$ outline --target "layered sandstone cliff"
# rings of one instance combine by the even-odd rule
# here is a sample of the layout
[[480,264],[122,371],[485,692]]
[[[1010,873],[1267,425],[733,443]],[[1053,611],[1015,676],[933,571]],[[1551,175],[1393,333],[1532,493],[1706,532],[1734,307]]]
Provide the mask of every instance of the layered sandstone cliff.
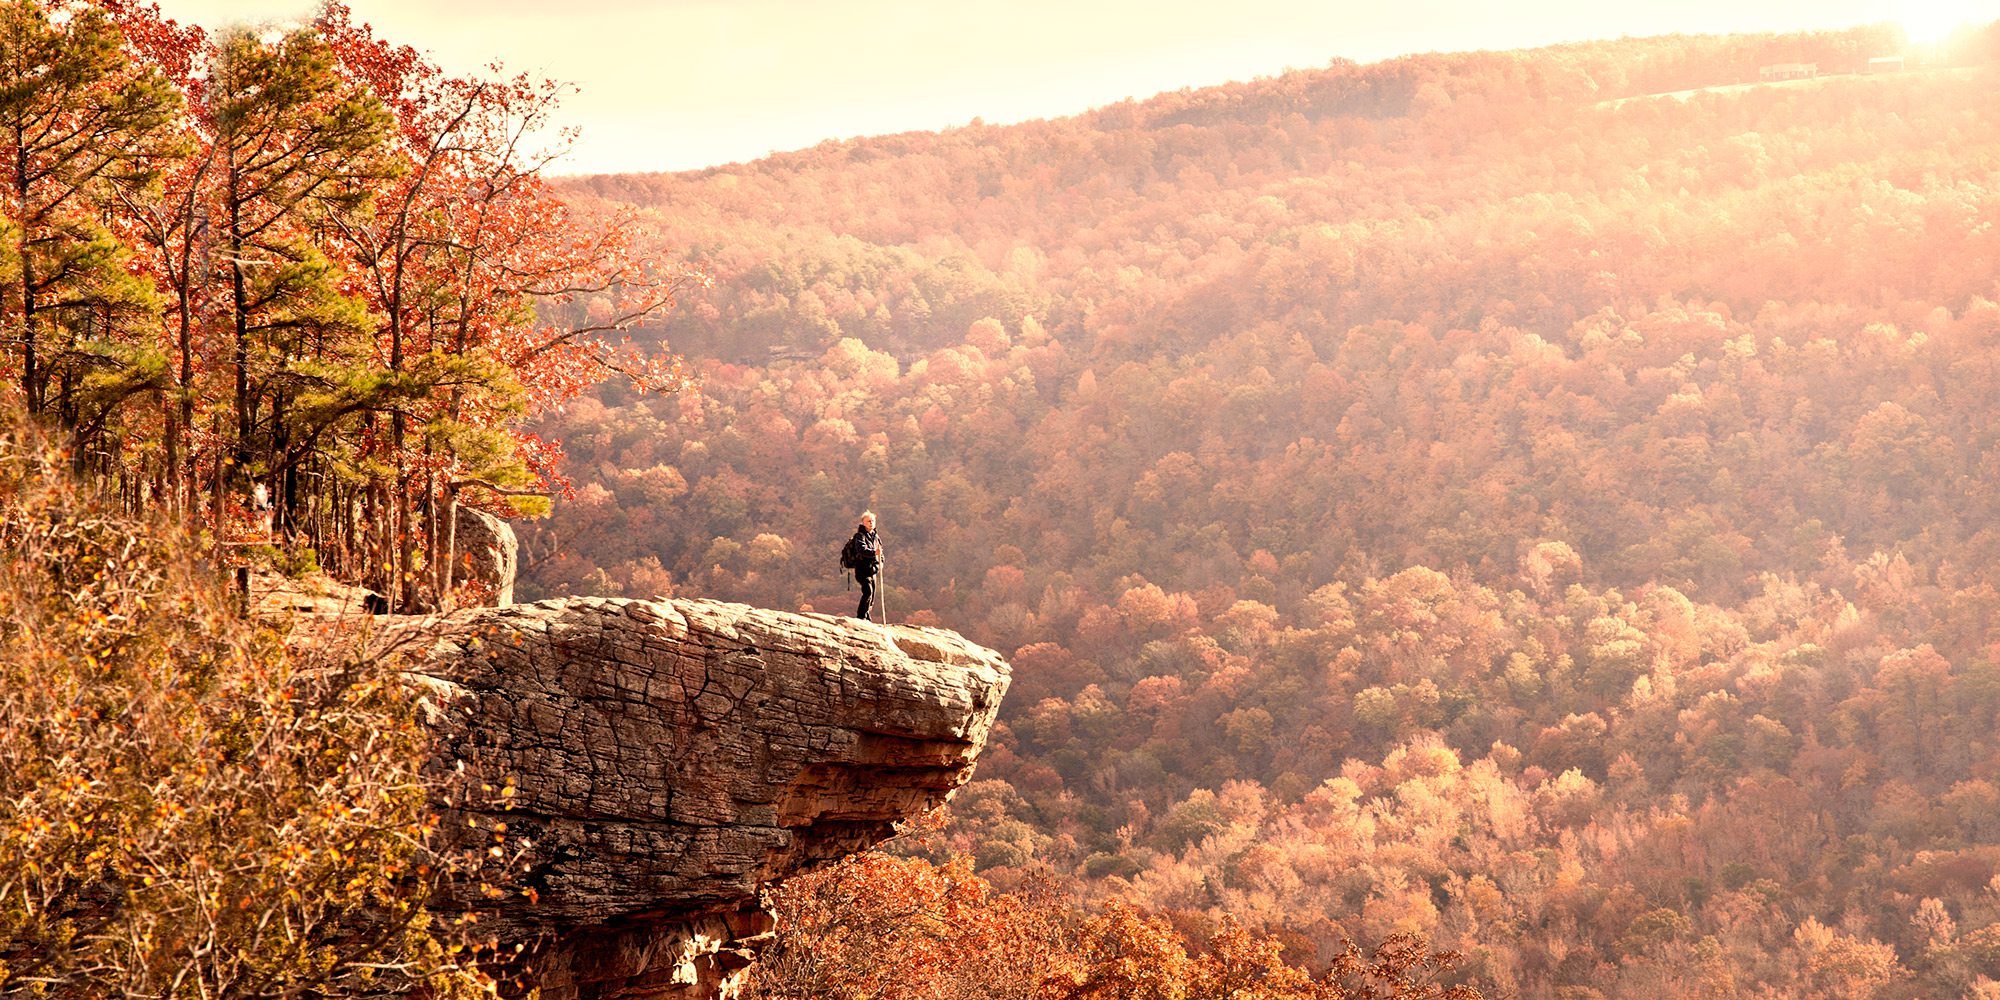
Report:
[[786,875],[884,840],[897,822],[933,808],[968,778],[1008,683],[1009,667],[999,656],[946,631],[772,611],[716,602],[571,599],[469,611],[392,626],[392,633],[424,646],[423,676],[439,707],[437,768],[465,768],[476,781],[514,784],[511,810],[459,819],[506,823],[511,847],[529,843],[512,889],[496,902],[467,887],[446,906],[475,908],[502,941],[525,944],[544,1000],[723,997],[771,925],[757,903],[763,888]]

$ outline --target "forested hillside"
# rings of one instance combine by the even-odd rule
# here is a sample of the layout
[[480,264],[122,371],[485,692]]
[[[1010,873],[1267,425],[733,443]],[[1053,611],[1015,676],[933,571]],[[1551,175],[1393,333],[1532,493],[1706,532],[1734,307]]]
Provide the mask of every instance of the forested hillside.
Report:
[[[1520,998],[1989,995],[2000,988],[2000,420],[2000,33],[1988,28],[1909,55],[1908,72],[1863,75],[1869,56],[1906,53],[1897,33],[1645,40],[1347,65],[1109,107],[1072,119],[860,140],[693,174],[585,178],[561,190],[601,210],[632,206],[717,283],[652,333],[688,354],[703,382],[671,398],[611,389],[573,403],[541,429],[566,449],[574,493],[525,539],[531,589],[685,595],[847,611],[834,553],[864,506],[882,514],[892,617],[946,625],[1011,654],[1017,676],[1000,735],[944,836],[1002,889],[1043,867],[1206,934],[1225,911],[1281,936],[1294,959],[1328,961],[1343,943],[1413,929],[1472,956],[1472,974]],[[1817,62],[1819,78],[1753,87],[1764,64]]]

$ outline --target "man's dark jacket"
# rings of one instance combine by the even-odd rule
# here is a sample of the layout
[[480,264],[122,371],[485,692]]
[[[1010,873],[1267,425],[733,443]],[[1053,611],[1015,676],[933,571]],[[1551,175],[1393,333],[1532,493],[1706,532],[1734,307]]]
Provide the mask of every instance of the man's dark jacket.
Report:
[[855,533],[845,547],[852,557],[852,568],[858,577],[874,576],[880,567],[880,551],[877,533],[858,527]]

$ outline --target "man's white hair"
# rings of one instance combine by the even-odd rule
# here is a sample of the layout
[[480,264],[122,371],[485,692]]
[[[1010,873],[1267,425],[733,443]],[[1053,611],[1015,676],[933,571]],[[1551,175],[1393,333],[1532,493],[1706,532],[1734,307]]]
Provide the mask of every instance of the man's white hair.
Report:
[[858,522],[877,519],[875,513],[871,510],[866,510],[858,517]]

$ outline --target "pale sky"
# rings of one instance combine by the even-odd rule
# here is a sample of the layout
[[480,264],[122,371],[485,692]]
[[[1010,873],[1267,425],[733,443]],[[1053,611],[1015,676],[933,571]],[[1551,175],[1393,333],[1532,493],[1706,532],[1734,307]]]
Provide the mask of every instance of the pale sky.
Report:
[[[562,117],[583,134],[557,173],[680,170],[745,160],[838,138],[964,125],[976,116],[992,124],[1065,116],[1127,98],[1326,65],[1334,57],[1369,62],[1415,52],[1505,49],[1628,35],[1804,30],[1900,20],[1916,38],[1955,23],[2000,20],[2000,0],[1695,0],[1629,5],[1598,0],[1322,0],[517,0],[348,0],[357,20],[372,23],[381,37],[427,51],[449,71],[468,74],[492,62],[574,84]],[[209,26],[301,16],[314,5],[298,0],[157,0],[168,16]]]

